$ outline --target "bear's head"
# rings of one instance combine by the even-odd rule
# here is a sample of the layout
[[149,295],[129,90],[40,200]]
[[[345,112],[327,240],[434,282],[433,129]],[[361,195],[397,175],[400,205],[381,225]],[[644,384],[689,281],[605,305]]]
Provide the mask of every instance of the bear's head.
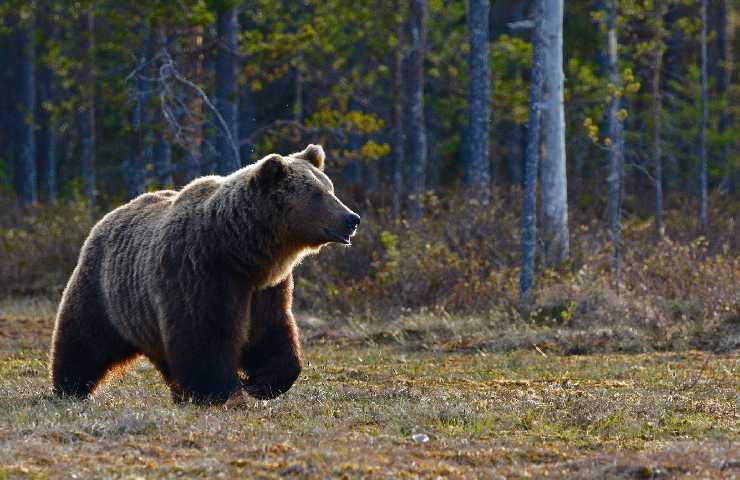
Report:
[[360,222],[360,216],[343,204],[336,196],[332,182],[324,172],[325,154],[321,145],[310,145],[302,151],[285,156],[271,154],[256,163],[255,180],[259,189],[263,194],[263,199],[271,204],[276,216],[280,217],[284,226],[288,242],[300,248],[317,248],[332,241],[349,246]]

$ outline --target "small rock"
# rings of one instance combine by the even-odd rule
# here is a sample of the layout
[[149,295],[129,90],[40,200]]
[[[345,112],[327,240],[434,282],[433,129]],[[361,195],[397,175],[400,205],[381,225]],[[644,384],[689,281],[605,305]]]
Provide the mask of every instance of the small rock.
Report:
[[418,443],[425,443],[429,441],[429,437],[427,434],[421,433],[417,433],[412,435],[412,440]]

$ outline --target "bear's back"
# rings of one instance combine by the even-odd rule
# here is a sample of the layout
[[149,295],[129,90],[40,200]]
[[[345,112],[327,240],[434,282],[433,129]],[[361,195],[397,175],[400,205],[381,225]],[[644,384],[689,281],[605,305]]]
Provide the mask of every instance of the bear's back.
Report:
[[182,188],[172,200],[178,213],[189,208],[201,205],[211,197],[218,189],[222,185],[223,177],[215,176],[204,176],[193,181]]
[[160,222],[173,202],[177,192],[167,190],[165,191],[144,193],[110,212],[100,220],[91,233],[91,236],[105,236],[107,241],[117,242],[122,236],[137,235],[137,238],[143,240],[142,234],[154,227],[156,223]]

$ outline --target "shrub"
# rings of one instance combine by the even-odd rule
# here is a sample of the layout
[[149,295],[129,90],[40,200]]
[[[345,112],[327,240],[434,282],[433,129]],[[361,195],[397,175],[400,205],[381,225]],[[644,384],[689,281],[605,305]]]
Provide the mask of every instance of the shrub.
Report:
[[68,277],[75,265],[80,248],[94,222],[89,208],[82,201],[64,202],[49,206],[39,205],[23,209],[15,206],[9,201],[0,202],[0,251],[0,295],[36,293],[58,294],[64,286]]
[[[739,228],[734,219],[737,204],[714,201],[712,230],[703,234],[683,208],[666,211],[667,237],[656,241],[651,219],[632,215],[625,219],[623,233],[623,287],[619,295],[613,290],[610,269],[611,252],[605,228],[593,211],[571,210],[571,260],[557,270],[540,270],[537,275],[534,306],[524,319],[517,308],[520,252],[519,193],[499,191],[491,205],[484,207],[449,194],[444,201],[432,194],[426,197],[426,216],[417,223],[392,220],[386,208],[364,208],[363,222],[350,249],[333,246],[306,260],[297,270],[296,308],[324,314],[336,324],[361,321],[381,326],[413,311],[492,318],[499,322],[526,322],[540,328],[590,329],[595,326],[630,329],[649,333],[656,348],[704,346],[712,336],[721,336],[725,350],[740,343],[740,283]],[[75,264],[79,249],[94,222],[89,208],[80,201],[20,209],[7,202],[0,215],[0,295],[43,293],[58,295]]]
[[[381,209],[363,212],[363,223],[351,249],[329,248],[319,257],[310,258],[300,267],[297,297],[301,309],[323,311],[340,318],[349,316],[384,322],[410,311],[433,310],[464,315],[480,315],[522,321],[517,305],[520,252],[518,195],[504,192],[487,208],[454,197],[443,202],[433,196],[427,199],[427,216],[416,224],[390,221],[388,212]],[[634,216],[626,218],[623,229],[622,288],[619,295],[614,291],[610,269],[611,249],[604,225],[590,212],[571,211],[571,260],[559,269],[538,271],[534,307],[523,320],[543,326],[564,326],[585,329],[600,326],[636,328],[653,333],[657,342],[675,345],[672,335],[681,330],[681,337],[697,340],[711,331],[732,325],[740,310],[740,257],[738,253],[740,234],[729,203],[715,207],[712,230],[701,236],[692,216],[677,208],[666,213],[669,230],[664,240],[656,240],[652,220]]]

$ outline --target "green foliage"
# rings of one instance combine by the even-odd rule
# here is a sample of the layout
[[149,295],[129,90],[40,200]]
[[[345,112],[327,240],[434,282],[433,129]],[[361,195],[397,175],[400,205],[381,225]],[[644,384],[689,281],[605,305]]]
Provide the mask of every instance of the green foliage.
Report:
[[360,135],[367,135],[375,132],[383,127],[383,120],[371,115],[366,114],[358,111],[352,111],[344,113],[336,110],[322,110],[312,115],[306,122],[306,126],[314,128],[335,129],[339,129],[348,133],[356,133]]
[[491,67],[493,74],[492,82],[494,86],[492,102],[492,111],[496,112],[496,116],[520,124],[525,124],[528,119],[528,101],[529,93],[528,84],[525,80],[523,74],[531,65],[532,49],[531,44],[520,38],[502,35],[491,44]]
[[[98,128],[96,164],[101,171],[99,190],[119,197],[124,189],[122,176],[109,174],[118,171],[129,147],[133,87],[130,76],[141,59],[149,32],[167,36],[169,53],[186,76],[212,95],[216,12],[234,6],[240,9],[239,82],[253,105],[246,109],[258,131],[239,132],[259,151],[294,150],[307,141],[325,141],[345,160],[366,163],[390,156],[391,109],[395,99],[391,79],[396,51],[408,55],[408,3],[391,0],[360,2],[306,0],[302,2],[214,0],[103,2],[21,2],[13,0],[0,5],[0,14],[46,22],[37,29],[38,62],[54,71],[56,94],[41,107],[52,114],[69,169],[75,177],[79,147],[76,117],[84,94],[95,93]],[[610,86],[601,69],[605,44],[605,14],[591,2],[577,2],[568,6],[565,34],[565,86],[568,158],[578,157],[579,173],[586,182],[597,183],[605,144],[610,143],[599,132],[609,98],[622,97],[628,156],[650,160],[645,135],[652,123],[649,85],[655,47],[666,52],[670,43],[675,60],[664,75],[664,152],[678,164],[678,172],[667,171],[668,178],[682,177],[683,185],[692,174],[697,155],[686,140],[695,138],[698,114],[697,39],[700,26],[697,0],[663,0],[658,13],[652,0],[619,1],[618,26],[621,84]],[[457,182],[461,158],[465,156],[464,126],[467,122],[468,38],[465,2],[428,1],[428,29],[425,56],[425,108],[431,157],[443,187]],[[494,5],[490,49],[492,106],[491,147],[497,167],[522,155],[510,133],[527,122],[531,49],[528,30],[509,29],[509,4]],[[718,118],[724,110],[732,120],[737,117],[737,75],[724,96],[716,95],[716,72],[710,72],[710,126],[707,136],[711,159],[722,153],[724,163],[709,161],[710,186],[740,170],[737,148],[738,127],[735,123],[720,134]],[[159,103],[158,60],[144,72],[151,95],[146,108],[153,129],[163,129]],[[95,13],[93,61],[79,58],[83,40],[80,21],[88,11]],[[199,122],[208,117],[190,91],[185,97],[178,97],[177,114],[185,118],[184,108],[195,108],[189,121]],[[199,125],[193,144],[212,136],[213,125]],[[0,24],[0,45],[11,45],[13,31]],[[714,19],[710,29],[710,55],[716,55],[716,25]],[[302,81],[301,112],[296,112],[296,78]],[[186,149],[174,149],[174,164],[181,164]],[[291,112],[297,121],[292,125],[281,124]],[[91,72],[96,81],[79,81]]]
[[383,257],[378,256],[373,262],[373,266],[376,270],[375,279],[382,284],[386,284],[396,282],[400,273],[400,252],[398,246],[398,236],[389,231],[382,231],[380,234],[380,240],[385,250]]

